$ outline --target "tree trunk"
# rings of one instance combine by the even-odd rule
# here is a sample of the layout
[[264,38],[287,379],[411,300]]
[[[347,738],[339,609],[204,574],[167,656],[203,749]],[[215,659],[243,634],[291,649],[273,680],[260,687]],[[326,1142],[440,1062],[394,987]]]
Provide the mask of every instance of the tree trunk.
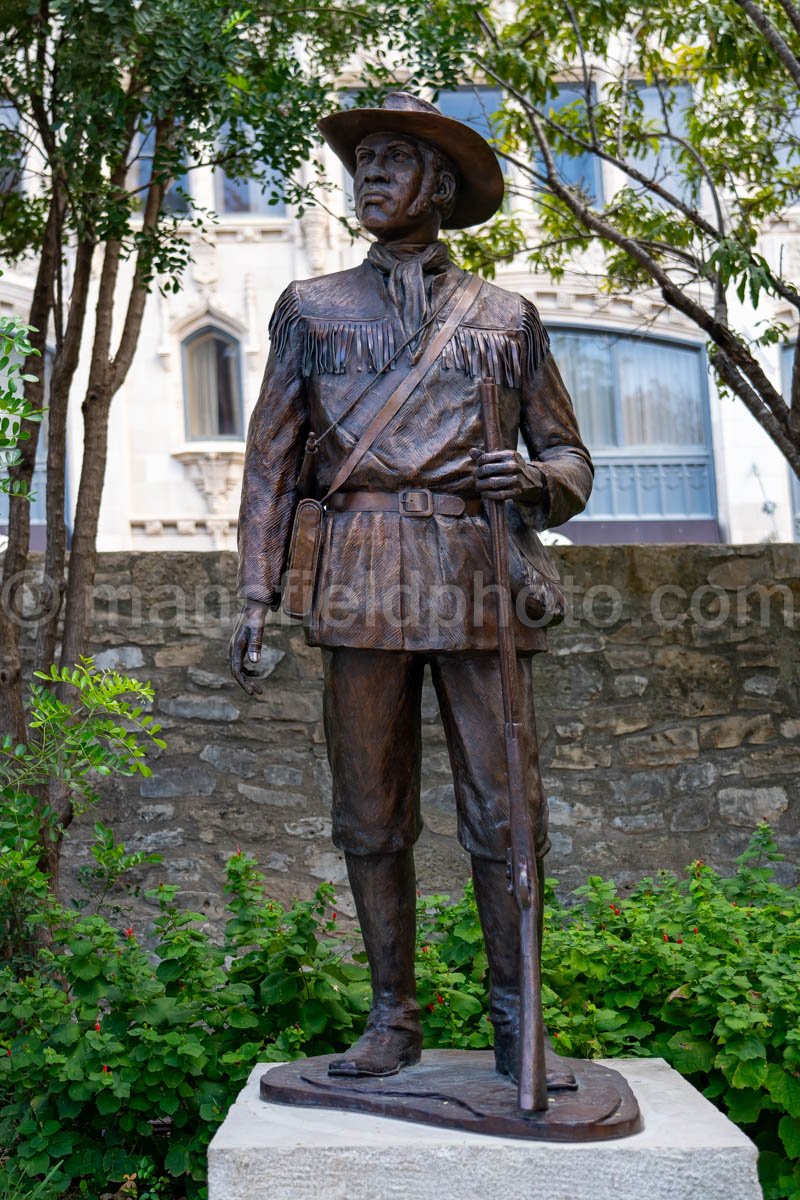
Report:
[[[10,496],[8,542],[4,557],[0,606],[0,733],[11,733],[17,741],[25,742],[26,734],[22,693],[21,626],[18,608],[23,580],[28,561],[30,529],[30,502],[23,498]],[[29,339],[40,355],[30,355],[24,363],[24,373],[36,375],[36,381],[25,383],[25,396],[36,409],[44,407],[44,355],[52,306],[54,273],[59,269],[58,254],[60,209],[54,196],[50,204],[28,322],[36,328]],[[23,429],[31,436],[20,443],[21,462],[10,471],[10,477],[29,486],[33,476],[40,429],[40,422],[24,422]]]
[[83,241],[77,247],[73,283],[66,329],[60,352],[53,366],[48,409],[49,433],[47,469],[47,535],[43,583],[43,617],[38,628],[35,661],[37,668],[45,670],[54,662],[59,618],[65,589],[66,524],[65,507],[67,419],[70,389],[78,363],[85,318],[94,246],[93,242]]
[[85,651],[89,627],[91,596],[95,575],[97,554],[96,539],[107,458],[108,424],[111,395],[105,378],[102,383],[90,384],[82,409],[84,424],[83,459],[69,562],[69,572],[61,660],[62,665],[73,665]]

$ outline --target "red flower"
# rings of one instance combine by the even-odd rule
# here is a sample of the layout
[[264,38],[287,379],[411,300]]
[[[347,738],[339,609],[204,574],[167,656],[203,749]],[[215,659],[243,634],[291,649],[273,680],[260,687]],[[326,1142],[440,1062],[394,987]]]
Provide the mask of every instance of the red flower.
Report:
[[105,1073],[109,1073],[109,1068],[105,1063],[102,1067],[102,1072]]
[[134,927],[132,926],[127,928],[124,932],[126,938],[131,939],[134,935]]
[[337,918],[337,912],[333,911],[331,915],[331,920],[336,922]]
[[427,1005],[428,1010],[431,1012],[435,1011],[434,1010],[434,1005],[431,1003]]
[[439,994],[437,994],[436,999],[437,1003],[441,1006],[444,1002],[443,997]]
[[682,945],[683,943],[683,939],[679,937],[677,940],[677,944]]
[[10,1057],[12,1053],[10,1048],[8,1048],[7,1051],[7,1056]]
[[663,934],[663,939],[665,943],[666,943],[670,942],[668,936],[665,931]]
[[101,1031],[101,1026],[99,1021],[97,1021],[94,1027],[97,1032]]
[[697,935],[699,931],[697,926],[693,928],[693,932],[696,936]]
[[235,855],[237,856],[241,856],[242,852],[240,847],[237,844]]
[[560,1035],[558,1031],[554,1031],[553,1033],[553,1037],[557,1039]]

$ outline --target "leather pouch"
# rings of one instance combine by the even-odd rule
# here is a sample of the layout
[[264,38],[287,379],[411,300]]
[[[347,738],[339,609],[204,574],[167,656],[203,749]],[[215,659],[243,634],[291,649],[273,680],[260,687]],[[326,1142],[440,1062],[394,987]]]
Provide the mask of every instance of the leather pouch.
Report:
[[553,626],[562,622],[566,613],[566,597],[561,587],[558,572],[538,534],[531,524],[522,517],[517,506],[512,503],[507,506],[508,512],[509,547],[509,579],[512,595],[519,612],[521,599],[527,619],[532,625]]
[[285,614],[296,619],[305,619],[310,615],[313,603],[323,537],[324,515],[323,505],[316,499],[302,499],[296,509],[290,544],[288,565],[285,577],[282,598],[282,607]]

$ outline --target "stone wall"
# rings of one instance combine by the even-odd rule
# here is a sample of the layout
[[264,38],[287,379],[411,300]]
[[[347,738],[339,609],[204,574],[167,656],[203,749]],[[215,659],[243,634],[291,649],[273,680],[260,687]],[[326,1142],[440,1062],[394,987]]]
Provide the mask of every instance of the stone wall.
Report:
[[[793,880],[800,843],[800,545],[748,547],[670,546],[564,547],[555,552],[572,602],[569,621],[551,633],[551,653],[536,660],[543,764],[554,843],[548,867],[566,893],[593,872],[616,877],[622,887],[662,866],[679,870],[696,856],[729,871],[760,817],[771,820],[787,859],[780,872]],[[234,556],[229,553],[101,555],[94,626],[97,661],[153,681],[168,747],[153,764],[153,778],[114,783],[99,814],[129,846],[162,853],[165,863],[150,874],[178,883],[186,903],[215,919],[220,916],[224,859],[238,846],[256,852],[276,899],[309,894],[321,879],[342,885],[341,911],[351,912],[342,857],[328,842],[330,781],[322,732],[320,652],[306,647],[299,627],[276,619],[265,631],[263,698],[248,701],[228,676],[225,651],[235,613]],[[445,743],[432,691],[424,697],[424,831],[417,856],[421,888],[457,892],[467,877],[467,860],[456,843],[453,798]],[[65,880],[73,880],[89,849],[92,817],[76,822],[66,851]]]

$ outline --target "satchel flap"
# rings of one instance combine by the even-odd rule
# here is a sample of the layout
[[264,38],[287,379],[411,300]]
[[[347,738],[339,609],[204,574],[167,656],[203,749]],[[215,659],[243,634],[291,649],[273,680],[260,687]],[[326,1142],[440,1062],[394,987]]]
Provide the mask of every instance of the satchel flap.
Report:
[[509,537],[520,554],[546,579],[554,583],[559,583],[560,579],[558,570],[549,555],[537,531],[531,522],[527,520],[516,503],[510,500],[507,504]]
[[289,559],[282,601],[283,610],[287,615],[300,618],[306,616],[310,610],[313,600],[318,558],[320,552],[324,510],[319,502],[313,499],[303,499],[297,506],[290,544]]

